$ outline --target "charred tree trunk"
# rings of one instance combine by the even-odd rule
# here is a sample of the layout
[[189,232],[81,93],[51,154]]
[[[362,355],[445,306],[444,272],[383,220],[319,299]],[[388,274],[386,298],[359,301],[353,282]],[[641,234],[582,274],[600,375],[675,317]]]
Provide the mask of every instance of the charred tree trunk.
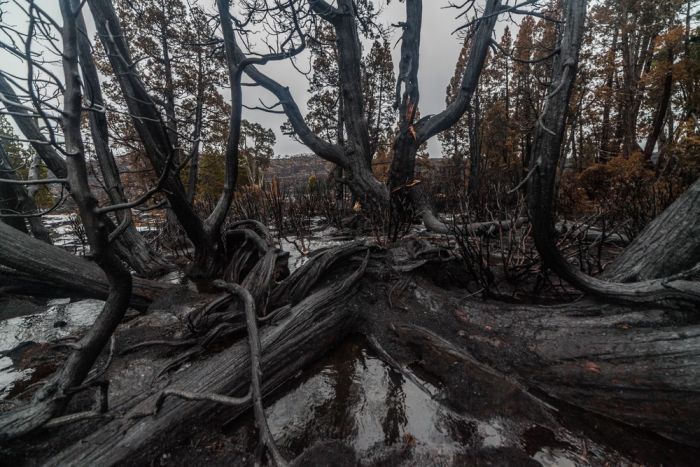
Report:
[[[92,0],[88,2],[94,17],[100,39],[108,54],[109,59],[123,93],[135,128],[142,142],[151,164],[161,177],[162,186],[169,202],[170,207],[194,247],[194,260],[187,273],[197,279],[216,277],[223,269],[228,260],[225,255],[221,230],[233,198],[238,168],[238,143],[240,136],[241,99],[240,72],[232,58],[231,49],[235,50],[235,36],[224,27],[224,43],[226,50],[232,98],[232,106],[225,160],[225,177],[224,188],[214,209],[207,219],[200,219],[190,201],[191,197],[174,168],[180,157],[179,150],[172,143],[172,129],[164,123],[161,114],[134,68],[124,36],[121,32],[121,24],[111,3],[101,0]],[[231,22],[227,4],[226,14],[221,16]]]
[[[103,0],[90,0],[88,4],[95,20],[98,35],[106,51],[112,68],[119,83],[135,128],[144,146],[145,152],[157,174],[162,177],[162,182],[170,207],[195,248],[197,270],[211,272],[210,268],[218,269],[222,264],[216,263],[222,249],[220,236],[212,237],[188,200],[186,190],[174,168],[178,157],[176,149],[171,144],[168,127],[163,123],[162,116],[134,68],[120,22],[112,4]],[[204,261],[208,257],[212,261]]]
[[[29,295],[65,296],[66,293],[73,296],[106,299],[109,293],[109,285],[106,275],[95,263],[73,255],[60,248],[52,246],[28,236],[0,222],[0,264],[19,272],[20,276],[14,278],[14,284],[3,281],[3,286],[12,286],[8,291]],[[173,287],[164,283],[135,278],[133,282],[134,288],[130,304],[135,308],[143,310],[157,297]]]
[[[103,111],[105,103],[103,98],[97,70],[92,56],[93,52],[83,18],[82,12],[78,18],[78,26],[80,30],[79,41],[80,64],[86,90],[86,96],[89,100],[89,105],[97,109],[88,113],[90,129],[95,151],[108,196],[112,204],[121,204],[127,202],[117,165],[109,147],[109,136],[107,118]],[[153,277],[161,275],[170,270],[175,269],[173,265],[168,263],[150,247],[143,236],[138,232],[134,226],[130,209],[116,211],[117,224],[128,223],[120,235],[117,252],[135,271],[139,275],[145,277]]]
[[343,145],[337,145],[346,156],[349,186],[354,196],[369,212],[383,212],[388,205],[388,190],[374,176],[371,165],[372,156],[370,132],[364,109],[361,66],[362,60],[362,50],[358,34],[357,21],[353,2],[349,0],[340,0],[336,9],[323,0],[313,0],[309,2],[315,12],[334,27],[338,54],[338,61],[342,119],[345,129]]
[[[428,280],[414,276],[417,294],[408,294],[403,303],[414,312],[415,324],[405,319],[387,322],[386,315],[392,311],[377,298],[387,286],[373,276],[362,283],[363,293],[351,293],[364,265],[349,280],[339,280],[304,299],[309,289],[339,257],[345,258],[363,249],[355,245],[323,252],[287,280],[270,298],[276,318],[261,328],[263,391],[268,394],[352,331],[373,332],[385,328],[393,342],[413,350],[399,357],[388,356],[387,363],[394,366],[401,360],[415,361],[431,374],[453,376],[456,383],[445,387],[444,396],[459,407],[460,392],[465,392],[463,374],[469,375],[471,390],[484,379],[498,389],[500,400],[518,404],[533,403],[554,415],[557,411],[532,390],[627,424],[647,429],[682,443],[697,445],[699,427],[695,422],[700,414],[694,396],[700,382],[696,364],[700,349],[700,332],[697,325],[678,326],[678,317],[658,308],[641,311],[585,301],[552,307],[506,305],[502,303],[460,300],[451,291],[438,288]],[[90,431],[88,435],[48,461],[50,465],[108,465],[125,462],[144,462],[174,441],[173,433],[182,431],[188,419],[206,417],[221,410],[208,395],[244,394],[250,383],[250,359],[247,345],[242,340],[223,351],[175,373],[167,387],[160,384],[120,408],[120,416]],[[226,410],[220,419],[236,418],[250,406],[250,399],[244,399],[238,407]],[[202,395],[194,402],[162,397],[166,392]],[[391,261],[378,256],[371,269],[380,275]],[[445,304],[436,310],[430,303]]]
[[700,263],[700,178],[694,184],[660,215],[656,217],[606,269],[603,276],[610,280],[620,282],[635,282],[672,276],[691,269]]
[[[394,157],[391,168],[390,185],[392,196],[397,197],[399,210],[410,203],[420,213],[427,228],[436,232],[443,233],[450,232],[450,227],[436,217],[427,197],[423,194],[420,185],[415,188],[412,182],[415,172],[415,158],[420,147],[432,137],[454,125],[467,110],[478,85],[479,78],[484,65],[491,41],[491,37],[501,6],[500,0],[488,0],[483,15],[476,29],[459,89],[454,101],[437,115],[425,117],[415,122],[419,104],[418,81],[419,53],[422,6],[422,0],[406,0],[407,22],[401,26],[404,28],[400,66],[400,74],[397,81],[397,102],[399,102],[399,134],[394,145]],[[402,83],[404,87],[402,95],[399,99]]]
[[[670,316],[666,310],[656,308],[643,311],[585,301],[552,307],[530,306],[510,306],[502,304],[467,303],[456,315],[464,330],[466,349],[481,362],[508,374],[516,374],[523,385],[595,413],[658,433],[681,443],[698,446],[700,431],[697,421],[700,412],[695,400],[700,381],[700,327],[696,324],[679,326],[678,316]],[[410,343],[421,345],[424,352],[432,346],[443,347],[435,335],[410,325],[397,325],[399,335]]]
[[53,376],[34,394],[31,403],[5,414],[0,419],[0,438],[12,438],[30,432],[63,412],[74,393],[79,389],[102,350],[126,313],[132,290],[132,277],[112,250],[109,239],[109,231],[97,209],[97,201],[90,190],[81,134],[82,96],[78,60],[78,38],[77,15],[81,4],[76,0],[61,0],[60,5],[63,19],[62,34],[62,61],[65,80],[65,91],[63,97],[63,123],[68,181],[72,189],[71,193],[78,207],[95,261],[107,277],[109,287],[105,305],[88,333],[79,341],[75,350],[68,356],[62,369]]
[[[352,329],[351,323],[359,310],[344,304],[368,264],[366,259],[362,266],[352,275],[316,292],[289,309],[277,325],[264,327],[260,332],[263,393],[269,394],[332,347]],[[160,390],[144,397],[121,418],[112,422],[49,461],[51,465],[110,465],[131,459],[157,440],[164,440],[169,432],[188,418],[212,413],[216,408],[206,401],[193,402],[172,398],[167,399],[156,415],[152,413],[162,395]],[[239,342],[222,352],[181,372],[168,388],[198,394],[241,394],[246,392],[251,382],[251,362],[248,346],[245,342]],[[233,410],[232,416],[238,416],[252,405],[249,399]],[[114,436],[114,430],[119,432],[120,436]]]
[[201,134],[203,123],[204,91],[204,82],[205,78],[204,74],[203,53],[200,49],[197,59],[197,102],[195,112],[194,130],[192,135],[193,145],[189,157],[190,162],[189,165],[187,193],[190,204],[194,205],[197,190],[197,186],[199,175],[199,166],[201,139]]

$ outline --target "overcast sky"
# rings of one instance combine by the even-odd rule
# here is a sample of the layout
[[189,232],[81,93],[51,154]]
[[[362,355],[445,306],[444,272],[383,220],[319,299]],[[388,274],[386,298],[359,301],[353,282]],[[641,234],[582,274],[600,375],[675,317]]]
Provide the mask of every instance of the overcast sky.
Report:
[[[456,10],[443,8],[448,4],[448,0],[425,0],[423,8],[423,25],[421,41],[420,71],[419,75],[421,99],[420,108],[422,115],[428,115],[438,112],[445,106],[445,89],[454,71],[454,67],[461,47],[461,40],[451,32],[465,20],[455,20]],[[274,130],[277,136],[275,151],[277,155],[286,155],[309,151],[306,147],[290,138],[281,134],[280,125],[286,120],[283,116],[252,110],[244,109],[244,118],[258,122]],[[265,66],[264,71],[291,89],[298,104],[305,112],[308,96],[306,78],[302,75],[288,62],[276,62]],[[387,6],[385,0],[374,0],[375,4],[384,9],[379,21],[393,33],[390,41],[392,45],[397,44],[393,49],[394,64],[397,69],[400,50],[400,44],[396,43],[400,32],[390,24],[405,20],[405,4],[395,0]],[[258,105],[258,98],[269,104],[275,103],[274,98],[263,89],[255,87],[245,87],[244,92],[245,103],[249,105]],[[24,29],[24,17],[11,9],[16,8],[7,3],[2,5],[2,9],[9,9],[3,16],[4,23],[12,23]],[[24,66],[0,53],[0,66],[13,73],[22,75],[26,73]],[[38,0],[37,4],[52,14],[60,21],[60,14],[56,0]],[[429,151],[432,157],[440,157],[440,146],[436,137],[429,142]],[[199,0],[199,4],[213,10],[213,0]],[[302,70],[308,67],[308,60],[300,60]],[[93,25],[88,13],[88,28]]]
[[[449,2],[441,0],[424,0],[419,76],[420,90],[420,109],[422,116],[439,112],[445,105],[445,90],[454,72],[456,62],[461,48],[461,39],[450,33],[461,23],[454,19],[457,10],[443,8]],[[304,110],[308,96],[306,78],[297,72],[290,64],[285,62],[266,65],[265,71],[285,85],[289,86],[298,104]],[[277,135],[276,153],[282,155],[309,151],[306,147],[281,134],[279,127],[286,119],[282,116],[244,109],[244,118],[257,121],[273,129]],[[398,64],[400,53],[400,44],[396,43],[400,33],[396,28],[392,28],[391,24],[405,20],[405,4],[394,0],[387,6],[384,1],[375,1],[375,4],[384,4],[380,22],[392,32],[391,45],[397,44],[393,49],[395,72],[398,76]],[[259,97],[269,104],[276,102],[269,93],[259,88],[245,88],[245,100],[247,105],[256,105]],[[440,153],[440,145],[436,137],[429,142],[429,151],[432,157],[438,157]]]

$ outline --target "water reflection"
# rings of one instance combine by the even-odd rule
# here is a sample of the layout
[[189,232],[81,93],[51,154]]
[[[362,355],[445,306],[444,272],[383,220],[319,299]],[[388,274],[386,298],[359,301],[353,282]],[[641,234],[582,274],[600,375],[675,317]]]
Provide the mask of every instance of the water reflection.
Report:
[[39,313],[22,316],[18,316],[0,321],[0,401],[12,394],[20,383],[29,383],[31,378],[39,378],[46,370],[37,372],[32,368],[17,367],[17,360],[26,351],[40,344],[57,341],[63,338],[76,335],[89,327],[94,321],[102,309],[105,302],[98,300],[88,299],[70,303],[70,299],[56,299],[48,302],[46,310]]
[[388,385],[385,402],[386,408],[386,414],[382,423],[385,445],[391,445],[396,443],[399,439],[400,434],[404,432],[408,421],[406,415],[405,394],[403,390],[404,379],[402,375],[393,371],[387,372],[388,380]]
[[[362,342],[350,340],[326,359],[304,374],[299,385],[274,402],[266,409],[269,425],[278,444],[295,456],[318,441],[333,439],[342,441],[355,449],[360,457],[366,459],[381,459],[407,449],[429,451],[434,455],[451,457],[474,439],[475,425],[447,411],[420,388],[393,370],[367,351]],[[428,389],[434,393],[438,389],[428,384]],[[248,436],[254,445],[255,436]]]
[[[281,396],[269,402],[266,411],[271,431],[278,445],[291,460],[312,446],[320,446],[324,461],[332,462],[344,453],[317,443],[337,441],[353,449],[361,465],[601,465],[627,465],[632,462],[608,446],[592,440],[582,433],[570,431],[553,420],[542,420],[529,410],[513,410],[512,406],[524,401],[511,389],[500,391],[481,380],[477,373],[458,369],[464,380],[462,400],[469,402],[456,411],[438,402],[432,395],[444,393],[446,389],[422,380],[423,388],[404,377],[367,350],[366,342],[360,339],[350,339],[301,375],[292,386],[279,391]],[[251,414],[232,427],[231,439],[238,439],[249,453],[256,448],[256,436]]]

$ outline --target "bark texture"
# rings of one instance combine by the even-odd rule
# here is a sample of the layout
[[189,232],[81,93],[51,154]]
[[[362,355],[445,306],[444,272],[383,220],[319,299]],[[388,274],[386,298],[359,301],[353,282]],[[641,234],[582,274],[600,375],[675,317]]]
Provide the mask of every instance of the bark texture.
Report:
[[[34,295],[53,292],[46,287],[56,287],[55,294],[63,297],[66,292],[74,296],[107,299],[109,286],[104,272],[94,263],[30,237],[0,222],[0,261],[3,265],[21,273],[26,277],[25,285],[43,285],[43,289],[27,289],[23,287],[15,292]],[[130,304],[136,309],[145,309],[155,298],[173,287],[167,284],[134,277],[134,290]]]
[[606,269],[604,275],[609,280],[621,282],[634,282],[671,276],[693,268],[700,262],[700,178],[694,184],[660,215],[656,217]]
[[[262,391],[268,394],[328,350],[352,329],[350,324],[357,313],[356,309],[346,306],[346,300],[364,271],[367,264],[366,260],[359,269],[350,276],[318,291],[291,308],[286,315],[276,325],[265,327],[260,333],[263,381]],[[144,450],[157,439],[161,439],[188,418],[205,416],[218,408],[207,402],[192,402],[171,398],[164,403],[157,415],[151,415],[159,396],[158,392],[146,397],[122,417],[109,423],[92,435],[50,460],[49,465],[114,465],[144,454]],[[209,359],[180,372],[169,388],[196,393],[241,394],[246,392],[251,382],[249,346],[244,342],[239,342]],[[251,406],[249,401],[234,412],[238,414]]]

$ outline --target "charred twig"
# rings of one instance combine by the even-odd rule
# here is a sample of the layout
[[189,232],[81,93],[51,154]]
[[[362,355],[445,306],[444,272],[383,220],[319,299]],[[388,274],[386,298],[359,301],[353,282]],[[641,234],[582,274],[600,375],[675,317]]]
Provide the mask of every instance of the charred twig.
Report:
[[278,450],[272,436],[266,419],[262,402],[261,375],[262,377],[261,362],[261,347],[258,330],[257,323],[254,300],[250,293],[244,288],[237,284],[227,283],[218,279],[213,285],[239,297],[243,302],[245,311],[250,351],[251,365],[251,384],[253,396],[254,413],[259,434],[259,445],[267,447],[275,464],[279,466],[286,466],[287,462]]

